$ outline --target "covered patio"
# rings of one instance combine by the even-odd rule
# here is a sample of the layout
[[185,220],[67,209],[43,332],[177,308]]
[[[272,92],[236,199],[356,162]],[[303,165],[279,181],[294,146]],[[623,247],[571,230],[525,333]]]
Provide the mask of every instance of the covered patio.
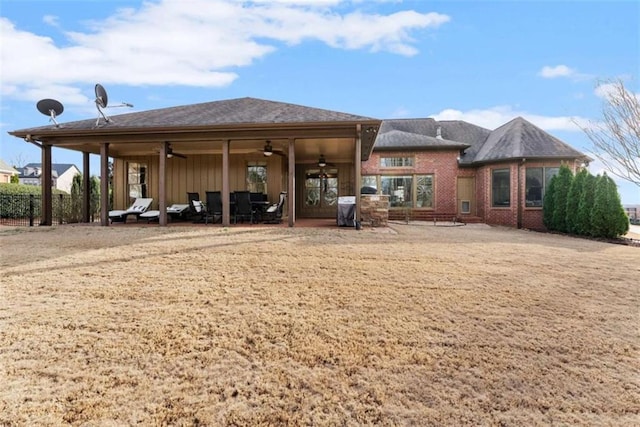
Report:
[[[247,165],[260,164],[269,172],[266,183],[268,199],[274,200],[280,192],[286,192],[287,226],[293,227],[299,212],[301,217],[335,217],[334,207],[316,202],[317,206],[306,202],[305,181],[324,176],[326,185],[327,168],[331,168],[334,186],[332,196],[356,195],[356,219],[360,214],[361,163],[370,157],[381,120],[366,117],[297,105],[251,98],[234,99],[131,113],[13,131],[9,134],[41,147],[44,183],[51,178],[51,148],[56,147],[83,152],[83,221],[89,222],[89,200],[90,154],[100,155],[101,208],[100,225],[109,226],[109,209],[126,209],[135,193],[131,165],[144,165],[144,196],[154,198],[154,208],[159,210],[158,222],[162,227],[168,224],[167,206],[185,201],[187,192],[221,191],[223,195],[245,189]],[[51,225],[52,216],[51,187],[43,186],[43,225]],[[223,203],[222,226],[231,225],[230,203]],[[113,206],[109,202],[110,180],[112,180]]]

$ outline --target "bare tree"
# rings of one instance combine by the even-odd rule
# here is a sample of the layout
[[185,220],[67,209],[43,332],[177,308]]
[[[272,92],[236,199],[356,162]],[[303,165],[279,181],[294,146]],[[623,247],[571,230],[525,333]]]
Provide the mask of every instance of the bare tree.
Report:
[[623,179],[640,186],[640,99],[638,95],[627,90],[621,80],[614,80],[600,85],[598,89],[604,93],[605,99],[603,110],[603,121],[596,123],[592,122],[587,126],[579,125],[591,141],[594,150],[594,154],[610,172]]

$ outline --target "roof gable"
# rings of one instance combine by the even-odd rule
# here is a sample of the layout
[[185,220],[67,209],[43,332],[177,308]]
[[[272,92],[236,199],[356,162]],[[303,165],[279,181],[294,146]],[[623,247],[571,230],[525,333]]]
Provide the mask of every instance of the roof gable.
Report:
[[10,165],[4,161],[5,160],[0,159],[0,172],[14,174],[18,173],[18,171]]
[[583,153],[579,152],[560,140],[554,137],[521,117],[518,117],[493,131],[488,137],[473,159],[473,162],[484,162],[517,158],[559,158],[584,157]]
[[481,143],[491,131],[462,121],[437,121],[431,117],[421,119],[395,119],[383,121],[376,141],[374,149],[379,150],[404,149],[465,149]]

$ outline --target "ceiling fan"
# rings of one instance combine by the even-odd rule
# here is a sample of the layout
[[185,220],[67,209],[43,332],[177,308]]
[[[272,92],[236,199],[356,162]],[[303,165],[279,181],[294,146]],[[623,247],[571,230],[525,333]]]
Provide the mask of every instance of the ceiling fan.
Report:
[[269,157],[273,155],[274,154],[281,156],[287,156],[280,150],[274,150],[270,140],[266,140],[264,148],[261,151],[265,157]]
[[320,156],[318,160],[318,167],[322,168],[327,167],[333,167],[336,166],[332,163],[328,163],[325,158],[323,154],[320,154]]
[[167,158],[180,157],[178,158],[186,159],[186,156],[182,154],[174,152],[172,146],[169,144],[167,148]]

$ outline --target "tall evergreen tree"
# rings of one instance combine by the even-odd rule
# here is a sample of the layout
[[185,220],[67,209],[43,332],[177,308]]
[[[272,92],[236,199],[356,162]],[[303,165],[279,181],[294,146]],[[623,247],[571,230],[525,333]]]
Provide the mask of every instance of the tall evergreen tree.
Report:
[[566,212],[566,218],[567,232],[573,234],[579,234],[579,216],[578,218],[579,205],[582,193],[584,189],[584,184],[586,177],[589,173],[586,169],[582,168],[575,176],[571,183],[567,197]]
[[543,200],[543,223],[545,227],[549,230],[555,230],[553,227],[553,221],[552,221],[555,208],[554,204],[556,181],[557,183],[557,176],[553,176],[547,186],[546,189]]
[[79,222],[82,215],[82,174],[75,174],[72,180],[71,195],[71,209],[69,214],[68,222]]
[[591,220],[593,228],[593,235],[596,237],[615,238],[625,234],[629,228],[628,219],[622,206],[615,182],[605,173],[597,179],[595,188],[594,205]]
[[553,229],[562,232],[567,232],[566,211],[567,213],[567,200],[569,191],[573,178],[573,174],[567,165],[562,165],[556,178],[556,182],[554,192],[554,199],[553,204],[554,208],[551,221],[552,223]]
[[597,179],[594,175],[588,172],[584,178],[583,187],[579,202],[577,216],[577,234],[582,235],[592,235],[592,230],[591,217],[594,203],[595,187]]
[[94,175],[90,179],[90,216],[91,216],[90,220],[93,221],[95,217],[99,213],[100,209],[100,181],[98,177]]

